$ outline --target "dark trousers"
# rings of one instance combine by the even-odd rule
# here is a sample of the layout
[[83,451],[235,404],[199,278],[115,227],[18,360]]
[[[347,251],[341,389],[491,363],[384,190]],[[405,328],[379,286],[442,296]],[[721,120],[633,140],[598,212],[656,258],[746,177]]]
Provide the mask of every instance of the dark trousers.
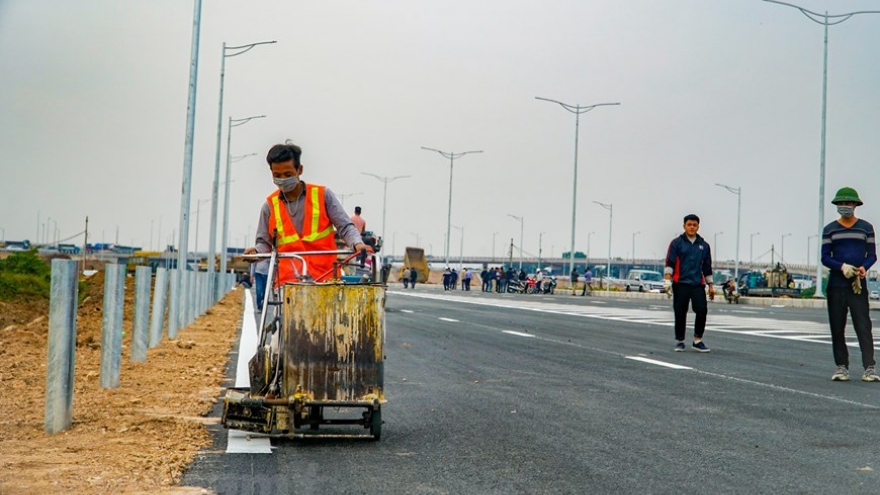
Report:
[[267,274],[254,273],[254,277],[255,285],[257,310],[262,311],[266,288],[268,276]]
[[868,291],[863,281],[863,289],[861,294],[855,294],[850,287],[827,287],[827,305],[832,341],[833,356],[837,366],[849,366],[848,349],[845,338],[845,331],[848,310],[853,323],[862,356],[863,367],[875,366],[874,347],[872,333],[872,322],[870,316]]
[[417,279],[417,277],[411,277],[410,280],[410,288],[414,289],[416,285]]
[[691,305],[696,315],[695,319],[694,334],[695,338],[702,338],[706,326],[708,307],[706,295],[704,286],[673,283],[673,304],[675,323],[674,322],[675,335],[676,341],[682,341],[685,339],[687,318],[689,307]]

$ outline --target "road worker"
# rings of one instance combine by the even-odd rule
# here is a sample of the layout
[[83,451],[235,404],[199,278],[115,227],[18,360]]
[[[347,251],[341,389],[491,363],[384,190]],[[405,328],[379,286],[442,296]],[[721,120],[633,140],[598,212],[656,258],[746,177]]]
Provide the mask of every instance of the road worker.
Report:
[[[269,253],[275,244],[279,253],[291,253],[313,251],[333,251],[337,249],[334,237],[334,227],[345,244],[359,252],[363,250],[373,252],[372,248],[366,245],[357,229],[335,195],[325,186],[304,183],[300,178],[304,168],[301,162],[302,149],[289,141],[287,143],[274,145],[269,151],[266,158],[275,184],[278,188],[269,196],[261,208],[256,237],[256,245],[245,250],[245,254]],[[307,273],[314,281],[321,282],[334,277],[333,265],[337,258],[335,254],[306,256]],[[300,260],[293,258],[279,258],[276,282],[276,286],[289,282],[299,281],[303,278],[304,268]]]

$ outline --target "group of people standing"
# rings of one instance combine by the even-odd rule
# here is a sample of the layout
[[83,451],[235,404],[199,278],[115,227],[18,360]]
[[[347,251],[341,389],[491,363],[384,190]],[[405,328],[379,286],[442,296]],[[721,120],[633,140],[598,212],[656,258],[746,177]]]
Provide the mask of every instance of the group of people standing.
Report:
[[504,267],[499,266],[494,268],[488,267],[483,269],[481,273],[482,287],[482,292],[497,292],[501,293],[506,292],[507,286],[511,281],[518,280],[525,281],[528,277],[524,270],[517,271],[509,266],[505,271]]
[[[845,336],[845,329],[849,313],[858,340],[864,372],[861,379],[866,382],[880,382],[876,369],[869,303],[869,292],[866,282],[867,271],[877,262],[875,231],[872,224],[855,216],[855,209],[863,204],[856,190],[849,186],[838,190],[832,201],[840,217],[824,227],[822,238],[821,262],[829,271],[826,294],[826,300],[835,370],[831,377],[832,381],[850,381],[849,354]],[[691,307],[696,315],[694,323],[694,337],[691,347],[702,354],[711,351],[703,341],[708,314],[707,293],[710,300],[714,298],[713,274],[710,245],[698,234],[700,220],[697,215],[691,214],[684,217],[684,232],[670,243],[667,254],[664,275],[664,287],[673,297],[675,343],[674,351],[682,352],[686,350],[685,340],[687,313]]]
[[463,268],[460,273],[453,268],[446,266],[442,274],[444,290],[455,290],[457,286],[460,277],[461,285],[461,290],[466,291],[470,291],[470,284],[473,277],[473,271],[467,268]]

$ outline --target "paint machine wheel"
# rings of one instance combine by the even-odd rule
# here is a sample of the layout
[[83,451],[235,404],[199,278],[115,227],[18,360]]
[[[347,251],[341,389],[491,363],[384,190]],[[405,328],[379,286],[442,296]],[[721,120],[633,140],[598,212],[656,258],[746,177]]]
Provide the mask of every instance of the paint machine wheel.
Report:
[[382,422],[381,405],[372,410],[371,414],[370,433],[373,437],[374,440],[380,440],[381,434],[382,425],[383,421]]

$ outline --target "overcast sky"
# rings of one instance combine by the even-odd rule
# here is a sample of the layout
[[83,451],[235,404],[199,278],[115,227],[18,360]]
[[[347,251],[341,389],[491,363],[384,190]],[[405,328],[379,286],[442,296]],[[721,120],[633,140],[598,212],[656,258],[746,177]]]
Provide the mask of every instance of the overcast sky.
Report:
[[[386,242],[399,253],[417,240],[431,253],[444,254],[450,162],[421,146],[450,151],[483,150],[454,162],[452,224],[464,227],[464,255],[481,255],[506,252],[511,237],[519,244],[520,223],[507,215],[524,216],[525,252],[537,254],[542,231],[544,256],[568,251],[570,241],[575,117],[557,105],[535,100],[535,95],[581,105],[620,101],[620,106],[601,107],[580,117],[576,249],[586,251],[589,231],[592,258],[607,256],[609,213],[592,202],[614,203],[613,255],[631,257],[634,231],[637,257],[661,257],[688,212],[702,217],[701,232],[713,245],[717,258],[734,258],[737,197],[713,185],[717,182],[743,187],[740,258],[747,261],[753,232],[755,258],[785,237],[785,259],[796,264],[806,261],[808,237],[817,231],[822,73],[822,28],[794,9],[757,0],[525,0],[210,1],[202,6],[189,248],[196,244],[196,201],[205,200],[199,211],[199,249],[207,249],[217,133],[221,46],[278,40],[226,61],[222,164],[226,156],[226,119],[268,115],[233,130],[231,155],[259,154],[232,165],[230,246],[252,245],[260,205],[273,190],[265,155],[270,146],[289,138],[303,147],[304,179],[346,195],[345,208],[361,205],[368,229],[382,232],[383,183],[362,173],[411,176],[388,184]],[[179,230],[193,3],[181,0],[0,0],[0,229],[7,240],[35,239],[49,217],[63,239],[81,231],[88,215],[91,240],[119,243],[158,247]],[[826,201],[843,185],[856,186],[866,204],[856,214],[880,225],[880,15],[860,15],[830,29],[829,54]],[[799,0],[806,9],[835,13],[880,8],[878,0]],[[450,251],[457,257],[461,235],[453,228]],[[825,222],[836,218],[834,206],[827,204]]]

